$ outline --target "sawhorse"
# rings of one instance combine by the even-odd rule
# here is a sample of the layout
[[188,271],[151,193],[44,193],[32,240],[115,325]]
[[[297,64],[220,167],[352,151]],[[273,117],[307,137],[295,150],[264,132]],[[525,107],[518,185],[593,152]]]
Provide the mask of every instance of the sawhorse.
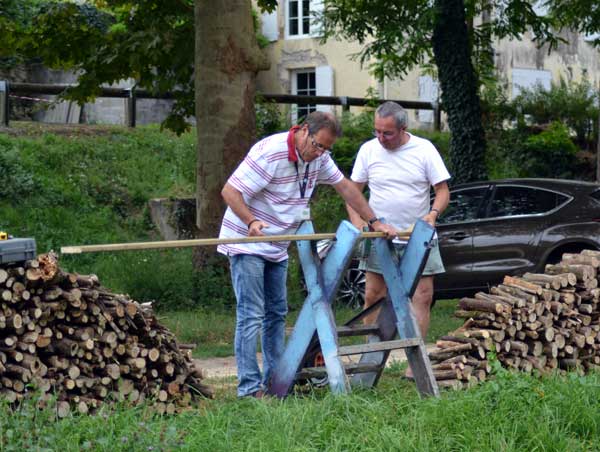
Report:
[[[364,325],[359,321],[369,312],[364,312],[340,329],[336,328],[332,307],[332,302],[338,289],[342,276],[348,265],[361,232],[350,223],[343,220],[336,233],[336,241],[321,263],[310,241],[298,241],[298,249],[308,293],[282,357],[271,377],[267,393],[284,398],[291,390],[297,378],[306,378],[312,369],[301,371],[300,367],[311,351],[310,347],[316,336],[322,352],[329,385],[334,394],[349,393],[351,383],[371,387],[377,383],[391,350],[404,348],[415,379],[417,388],[422,395],[439,396],[437,384],[433,374],[426,350],[410,306],[410,298],[413,294],[427,259],[434,229],[424,221],[418,219],[401,259],[395,264],[387,239],[375,239],[374,245],[388,290],[388,300],[379,304],[381,308],[376,325]],[[370,343],[342,347],[338,346],[338,335],[368,335]],[[361,355],[360,363],[344,366],[341,356]],[[309,234],[314,232],[312,223],[304,222],[297,234]],[[397,333],[401,339],[393,340]],[[368,311],[374,312],[375,305]]]

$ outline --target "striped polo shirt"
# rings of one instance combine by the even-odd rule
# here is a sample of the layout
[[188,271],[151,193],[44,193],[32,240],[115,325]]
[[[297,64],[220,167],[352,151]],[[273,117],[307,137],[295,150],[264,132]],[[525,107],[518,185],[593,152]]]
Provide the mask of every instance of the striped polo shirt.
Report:
[[[336,184],[342,181],[344,177],[327,152],[307,164],[299,159],[294,143],[295,128],[290,131],[269,136],[256,143],[242,162],[227,181],[242,194],[245,202],[254,216],[270,225],[262,231],[267,235],[295,234],[301,222],[302,211],[306,208],[317,184]],[[286,259],[289,242],[273,242],[219,245],[217,251],[226,255],[247,254],[258,255],[268,260],[278,262]],[[228,207],[225,213],[218,238],[248,237],[248,226]],[[304,184],[305,174],[308,176],[303,198],[300,188]]]

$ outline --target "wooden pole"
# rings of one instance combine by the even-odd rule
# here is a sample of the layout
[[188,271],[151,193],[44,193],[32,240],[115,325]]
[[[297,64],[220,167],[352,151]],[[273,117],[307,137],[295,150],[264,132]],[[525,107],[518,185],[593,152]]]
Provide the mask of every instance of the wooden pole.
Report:
[[6,127],[10,126],[9,125],[10,106],[9,99],[9,82],[4,80],[0,80],[0,123]]
[[[600,182],[600,111],[599,109],[598,120],[598,127],[597,146],[596,167],[596,182]],[[600,97],[600,84],[599,82],[598,89],[598,94]]]
[[[140,242],[108,244],[73,246],[61,247],[61,254],[78,254],[90,252],[140,250],[189,247],[206,246],[211,246],[223,244],[255,243],[268,242],[290,241],[335,239],[335,233],[320,233],[318,234],[299,234],[243,237],[218,239],[200,239],[148,242]],[[381,232],[361,232],[361,238],[382,238],[386,235]],[[406,240],[410,237],[411,230],[399,231],[398,238]]]

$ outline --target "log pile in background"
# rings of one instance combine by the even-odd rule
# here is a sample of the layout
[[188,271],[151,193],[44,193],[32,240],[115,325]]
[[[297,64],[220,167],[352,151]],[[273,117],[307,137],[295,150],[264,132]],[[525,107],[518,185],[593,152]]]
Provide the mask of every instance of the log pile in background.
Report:
[[489,293],[479,292],[472,298],[462,298],[455,316],[466,319],[464,325],[437,341],[437,348],[429,354],[436,379],[441,387],[459,388],[484,380],[491,370],[486,358],[488,352],[495,352],[498,360],[503,367],[528,372],[536,370],[542,373],[575,369],[583,371],[600,365],[600,289],[598,285],[598,270],[600,266],[600,251],[585,250],[578,254],[563,254],[561,262],[555,265],[546,265],[544,274],[527,273],[519,277],[506,276],[502,284],[491,288]]
[[187,407],[198,393],[212,398],[212,389],[203,384],[200,369],[195,369],[188,354],[180,350],[173,334],[158,323],[149,305],[140,305],[126,296],[112,293],[101,286],[97,277],[66,273],[60,269],[55,255],[49,253],[20,265],[0,266],[0,397],[13,402],[21,400],[28,392],[34,390],[42,393],[39,403],[43,406],[54,394],[59,399],[56,405],[59,416],[65,416],[72,408],[84,413],[94,409],[103,401],[127,400],[133,404],[149,399],[158,413],[172,413]]

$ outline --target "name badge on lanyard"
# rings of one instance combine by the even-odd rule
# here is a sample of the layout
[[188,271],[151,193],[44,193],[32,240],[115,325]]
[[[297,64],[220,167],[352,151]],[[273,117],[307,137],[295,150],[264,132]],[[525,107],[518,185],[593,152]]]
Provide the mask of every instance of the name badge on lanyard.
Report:
[[303,208],[299,215],[298,221],[312,220],[311,219],[310,209],[307,205],[307,207]]
[[[297,162],[294,161],[298,178],[300,197],[304,200],[306,193],[306,189],[308,185],[309,177],[309,164],[307,164],[305,168],[303,180],[300,182],[300,176]],[[310,212],[310,208],[307,206],[303,208],[299,214],[298,221],[310,220],[311,218]]]

